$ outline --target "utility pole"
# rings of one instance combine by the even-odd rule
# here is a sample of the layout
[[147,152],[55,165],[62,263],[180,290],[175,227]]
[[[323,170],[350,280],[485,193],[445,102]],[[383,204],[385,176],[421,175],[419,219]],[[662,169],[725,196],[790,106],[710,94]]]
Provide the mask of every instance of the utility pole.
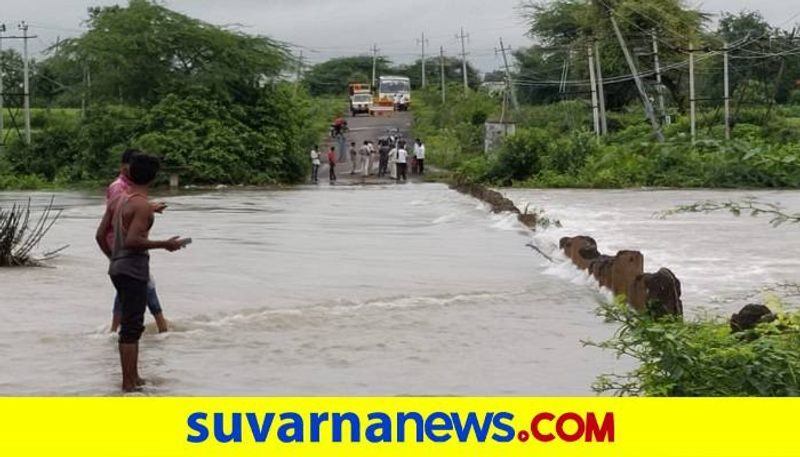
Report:
[[[25,122],[25,140],[28,145],[31,140],[30,117],[30,101],[29,78],[28,40],[38,36],[30,36],[27,34],[28,26],[23,20],[17,27],[24,32],[22,36],[3,36],[7,30],[5,24],[0,24],[0,51],[2,51],[2,41],[9,39],[22,39],[24,43],[24,92],[23,96],[24,100]],[[1,66],[0,68],[0,148],[4,143],[5,139],[5,135],[3,119],[3,112],[5,101],[5,93],[3,87],[3,74]],[[11,118],[13,126],[18,130],[13,115]]]
[[[762,122],[765,127],[770,117],[771,113],[780,88],[780,82],[784,73],[786,65],[786,60],[785,56],[782,56],[780,65],[775,80],[773,93],[770,98],[768,106]],[[795,27],[788,38],[789,44],[791,48],[797,28]]]
[[500,40],[500,50],[499,50],[502,54],[504,63],[506,76],[506,82],[507,92],[510,97],[513,108],[516,110],[518,109],[518,101],[516,95],[516,89],[512,79],[510,69],[507,58],[506,51],[507,49],[510,53],[511,48],[506,48],[501,37]]
[[647,95],[636,66],[627,47],[625,40],[620,30],[612,10],[608,7],[609,17],[618,40],[635,82],[638,91],[642,99],[646,115],[649,119],[655,136],[661,143],[665,140],[659,124],[655,116],[653,107],[651,102]]
[[607,123],[607,117],[605,104],[604,85],[603,81],[601,60],[598,41],[595,39],[594,44],[597,80],[597,89],[599,102],[600,120],[601,134],[605,136],[608,132]]
[[296,79],[299,82],[302,76],[302,72],[304,67],[304,55],[303,50],[300,50],[299,53],[297,71]]
[[373,92],[375,90],[376,82],[377,57],[378,50],[377,45],[378,44],[374,43],[372,49],[373,60],[372,71],[372,88]]
[[22,30],[23,34],[24,66],[23,65],[24,79],[24,85],[23,89],[24,93],[25,130],[25,141],[28,146],[31,142],[31,130],[30,107],[29,73],[28,41],[29,38],[27,34],[28,30],[27,22],[23,21],[19,24],[18,28]]
[[[4,98],[3,71],[2,60],[0,60],[0,153],[2,153],[5,142],[4,129]],[[6,30],[5,24],[0,23],[0,59],[2,56],[2,48],[3,35]]]
[[728,43],[724,42],[723,58],[724,64],[724,107],[725,129],[725,139],[729,141],[731,136],[730,115],[730,104],[729,81],[729,66]]
[[689,80],[690,114],[690,130],[692,143],[694,143],[696,139],[696,110],[695,91],[694,68],[694,47],[691,42],[689,48]]
[[421,35],[421,39],[418,40],[421,46],[421,87],[425,88],[426,84],[426,64],[425,49],[427,42],[423,31]]
[[657,90],[659,105],[659,115],[661,119],[662,125],[665,123],[667,118],[665,109],[660,66],[659,54],[657,36],[655,32],[652,32],[652,45],[654,57],[654,68],[656,76],[657,86]]
[[461,44],[462,70],[465,95],[468,91],[468,85],[467,64],[466,55],[467,57],[466,48],[466,41],[470,35],[465,34],[463,27],[462,27],[459,35],[455,38],[460,39]]
[[83,89],[81,97],[81,119],[85,118],[86,112],[86,108],[87,88],[88,86],[87,81],[88,65],[84,63],[83,74]]
[[301,84],[302,73],[304,66],[304,56],[302,48],[299,52],[297,69],[296,74],[295,93],[297,93]]
[[445,59],[444,55],[443,46],[440,46],[440,68],[441,82],[442,104],[446,104],[446,88],[445,65]]
[[598,139],[600,135],[600,127],[598,103],[597,92],[597,87],[595,75],[595,67],[593,55],[593,48],[591,44],[587,45],[589,74],[590,78],[591,91],[591,100],[593,115],[594,130]]

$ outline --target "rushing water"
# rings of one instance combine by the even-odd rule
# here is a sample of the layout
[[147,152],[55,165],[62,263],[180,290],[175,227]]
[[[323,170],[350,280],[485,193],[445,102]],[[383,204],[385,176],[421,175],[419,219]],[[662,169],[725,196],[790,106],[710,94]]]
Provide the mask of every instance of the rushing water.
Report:
[[[605,352],[582,346],[581,340],[607,338],[614,329],[592,313],[603,294],[552,249],[560,235],[584,233],[596,236],[603,249],[638,248],[645,252],[647,268],[668,265],[683,279],[686,301],[704,303],[708,297],[732,298],[767,284],[797,278],[800,268],[798,243],[790,243],[791,229],[770,229],[765,220],[738,220],[726,215],[681,216],[665,221],[651,218],[653,211],[713,195],[700,192],[650,192],[508,191],[515,200],[533,202],[566,226],[530,236],[510,215],[493,215],[477,201],[435,184],[388,186],[298,188],[290,191],[226,191],[162,196],[170,208],[156,222],[152,237],[191,236],[195,243],[179,253],[154,252],[151,263],[171,332],[156,335],[150,315],[142,343],[141,372],[152,381],[146,392],[152,395],[587,395],[596,374],[629,367]],[[113,289],[105,273],[107,263],[94,244],[93,233],[103,208],[99,195],[58,193],[55,201],[65,212],[44,243],[43,249],[71,245],[49,268],[0,269],[0,395],[113,395],[118,393],[119,370],[115,336],[108,333]],[[524,246],[532,240],[557,256],[554,265]],[[800,193],[772,193],[767,196],[800,207]],[[0,206],[27,198],[27,193],[0,193]],[[34,194],[35,205],[42,205],[50,195]]]

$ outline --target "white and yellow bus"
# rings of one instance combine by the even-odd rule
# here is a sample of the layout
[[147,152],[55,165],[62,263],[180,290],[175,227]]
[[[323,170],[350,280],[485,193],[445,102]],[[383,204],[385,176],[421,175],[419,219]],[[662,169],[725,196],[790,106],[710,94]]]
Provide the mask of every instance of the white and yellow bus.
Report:
[[397,111],[407,111],[411,103],[411,93],[410,78],[401,76],[382,76],[379,78],[378,91],[378,99],[382,101],[392,100]]

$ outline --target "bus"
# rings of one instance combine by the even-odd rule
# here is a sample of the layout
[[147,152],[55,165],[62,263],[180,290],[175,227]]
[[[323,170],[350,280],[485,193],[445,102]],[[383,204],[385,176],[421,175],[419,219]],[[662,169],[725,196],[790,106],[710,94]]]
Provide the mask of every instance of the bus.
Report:
[[408,77],[396,76],[382,76],[379,78],[378,91],[378,99],[383,101],[386,100],[392,100],[396,110],[401,111],[408,110],[411,102],[411,93],[410,80]]

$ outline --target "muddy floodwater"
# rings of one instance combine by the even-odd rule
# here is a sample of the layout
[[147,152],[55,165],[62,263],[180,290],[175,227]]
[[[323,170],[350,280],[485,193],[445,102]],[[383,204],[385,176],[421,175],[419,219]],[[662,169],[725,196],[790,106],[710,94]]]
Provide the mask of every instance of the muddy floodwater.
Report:
[[[559,236],[585,234],[596,236],[601,250],[638,249],[644,252],[647,269],[669,266],[683,282],[686,311],[692,312],[704,305],[723,314],[752,299],[752,292],[763,286],[800,279],[800,226],[771,229],[766,220],[722,215],[683,215],[662,221],[651,216],[656,211],[706,198],[735,198],[751,194],[800,210],[800,192],[610,191],[505,191],[515,201],[541,207],[565,226],[531,235],[510,215],[492,215],[482,203],[437,184],[302,187],[284,191],[222,191],[160,196],[170,207],[157,220],[152,237],[191,236],[194,244],[179,253],[154,252],[151,263],[164,310],[173,327],[169,333],[157,334],[148,313],[139,370],[150,380],[148,395],[587,395],[597,374],[631,367],[629,362],[581,344],[581,340],[607,338],[615,329],[593,314],[604,294],[554,250]],[[49,268],[0,269],[0,395],[118,395],[119,369],[115,335],[109,334],[113,290],[106,274],[107,263],[94,244],[94,230],[103,210],[101,194],[55,193],[56,204],[65,209],[62,218],[45,240],[42,251],[71,245]],[[0,193],[0,206],[27,199],[28,193]],[[555,257],[555,264],[524,246],[532,241]],[[33,203],[41,208],[51,194],[36,193]]]

